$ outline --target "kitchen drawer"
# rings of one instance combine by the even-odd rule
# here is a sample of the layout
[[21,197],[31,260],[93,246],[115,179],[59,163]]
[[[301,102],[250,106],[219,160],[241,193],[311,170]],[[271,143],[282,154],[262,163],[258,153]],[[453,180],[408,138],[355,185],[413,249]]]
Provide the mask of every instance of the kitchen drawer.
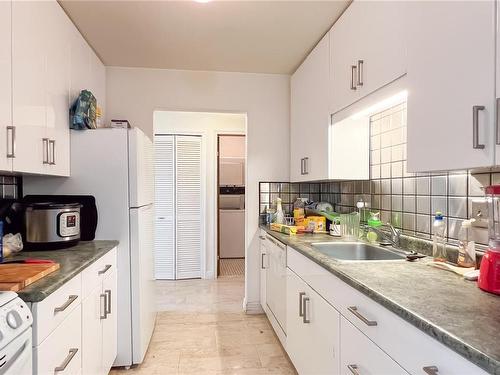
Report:
[[385,353],[365,336],[345,318],[341,318],[340,326],[341,344],[341,369],[340,374],[345,375],[361,374],[366,375],[407,375],[408,373],[395,361]]
[[42,301],[37,303],[33,303],[31,308],[33,315],[33,346],[38,345],[57,327],[61,324],[76,307],[80,305],[81,301],[82,283],[81,275],[80,273]]
[[117,265],[116,256],[117,248],[114,248],[87,268],[82,272],[82,293],[83,297],[88,296],[93,289],[101,282],[103,277],[116,271],[116,263]]
[[[383,350],[393,358],[407,371],[413,374],[423,374],[423,367],[433,366],[437,367],[440,375],[466,375],[486,374],[485,372],[461,356],[379,304],[341,280],[319,265],[289,247],[287,257],[288,267],[296,273],[319,294],[337,309],[340,313]],[[412,353],[411,357],[408,353]]]
[[39,346],[35,347],[33,351],[34,369],[34,374],[41,375],[75,375],[81,373],[81,305],[78,305],[61,324],[58,328],[51,333]]

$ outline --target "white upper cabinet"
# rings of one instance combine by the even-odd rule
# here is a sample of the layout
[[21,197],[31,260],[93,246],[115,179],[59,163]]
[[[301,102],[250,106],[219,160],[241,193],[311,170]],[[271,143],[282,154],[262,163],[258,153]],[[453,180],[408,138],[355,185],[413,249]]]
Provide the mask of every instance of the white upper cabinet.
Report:
[[323,38],[291,77],[291,167],[290,174],[292,182],[299,181],[319,180],[328,178],[328,135],[330,119],[328,106],[329,88],[329,32]]
[[8,154],[12,152],[13,141],[12,134],[12,94],[11,87],[12,83],[11,70],[11,1],[2,1],[0,4],[0,170],[12,171],[12,158],[8,158]]
[[15,154],[13,160],[13,170],[17,172],[36,173],[43,173],[48,162],[48,156],[46,136],[46,117],[47,55],[46,51],[48,34],[48,29],[46,22],[50,17],[52,6],[51,2],[25,2],[13,1],[12,6],[12,42],[13,104],[13,117],[15,149]]
[[411,2],[407,3],[410,16],[408,20],[408,80],[407,135],[408,167],[409,172],[463,169],[495,165],[494,146],[495,116],[495,3],[491,1],[469,2]]
[[404,2],[354,1],[331,29],[330,44],[330,78],[331,92],[330,111],[335,113],[374,91],[393,81],[406,73],[406,45],[405,41],[406,7]]
[[69,108],[82,89],[89,89],[94,93],[100,106],[104,107],[105,87],[105,67],[88,45],[62,9],[56,0],[30,2],[14,1],[0,1],[0,82],[2,89],[0,95],[0,139],[7,139],[0,143],[0,171],[61,176],[70,176],[70,168]]

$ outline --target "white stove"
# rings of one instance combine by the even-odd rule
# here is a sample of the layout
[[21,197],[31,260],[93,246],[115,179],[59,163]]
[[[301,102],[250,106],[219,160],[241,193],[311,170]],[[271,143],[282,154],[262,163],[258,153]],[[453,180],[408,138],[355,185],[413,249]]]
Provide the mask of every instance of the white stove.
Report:
[[0,375],[32,375],[32,331],[31,327],[33,319],[31,312],[26,303],[19,298],[16,293],[12,292],[0,292]]

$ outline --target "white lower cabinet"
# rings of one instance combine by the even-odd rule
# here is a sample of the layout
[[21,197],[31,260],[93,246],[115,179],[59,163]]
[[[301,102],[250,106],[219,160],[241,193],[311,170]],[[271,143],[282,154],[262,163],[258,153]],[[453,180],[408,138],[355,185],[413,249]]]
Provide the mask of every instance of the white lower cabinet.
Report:
[[343,375],[406,375],[409,374],[402,368],[391,358],[346,319],[343,317],[340,318],[341,332],[341,369],[340,373]]
[[117,284],[116,253],[116,247],[73,278],[41,302],[33,303],[31,307],[34,319],[33,328],[33,375],[49,374],[53,375],[70,374],[107,375],[117,355],[117,338],[116,299]]
[[486,375],[484,371],[458,354],[344,282],[325,269],[291,248],[287,246],[286,315],[286,350],[300,375],[340,374],[345,375],[437,374],[448,375]]
[[33,357],[34,369],[34,374],[39,375],[51,375],[55,374],[60,375],[72,375],[81,373],[82,350],[81,329],[81,306],[77,306],[69,315],[58,328],[51,333],[39,346],[34,349]]
[[340,330],[340,313],[312,289],[292,271],[287,269],[287,352],[299,374],[313,374],[317,375],[338,374],[340,354],[339,348]]
[[267,259],[266,242],[265,232],[261,230],[261,232],[259,236],[260,240],[260,262],[261,260],[260,267],[260,304],[265,312],[266,300],[266,277]]

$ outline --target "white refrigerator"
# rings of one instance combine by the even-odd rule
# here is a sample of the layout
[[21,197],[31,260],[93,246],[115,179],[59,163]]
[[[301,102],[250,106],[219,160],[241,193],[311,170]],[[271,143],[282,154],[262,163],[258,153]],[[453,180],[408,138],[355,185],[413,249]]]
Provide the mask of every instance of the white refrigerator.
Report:
[[95,196],[99,216],[96,239],[116,239],[120,241],[118,249],[118,353],[114,366],[128,366],[142,362],[149,344],[155,324],[156,314],[153,249],[154,231],[154,176],[153,143],[140,129],[103,129],[80,131],[71,131],[71,178],[37,177],[26,177],[24,181],[24,194],[87,194]]

